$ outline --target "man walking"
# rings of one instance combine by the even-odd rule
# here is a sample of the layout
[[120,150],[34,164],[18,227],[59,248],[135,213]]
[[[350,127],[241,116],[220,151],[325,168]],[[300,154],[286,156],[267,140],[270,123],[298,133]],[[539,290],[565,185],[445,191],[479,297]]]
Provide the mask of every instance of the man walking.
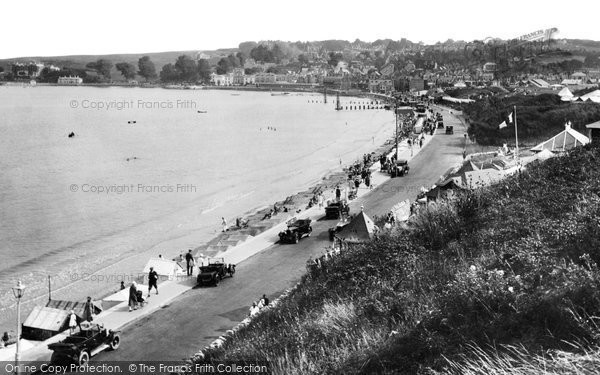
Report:
[[148,297],[150,297],[150,293],[153,286],[156,290],[156,294],[158,295],[158,286],[157,288],[158,275],[156,271],[155,271],[153,267],[150,267],[150,269],[148,277],[149,278],[148,285]]
[[93,307],[92,298],[88,296],[86,302],[84,306],[83,317],[83,321],[93,322]]
[[189,250],[185,257],[187,266],[187,275],[190,276],[193,274],[194,260],[191,249],[189,249]]

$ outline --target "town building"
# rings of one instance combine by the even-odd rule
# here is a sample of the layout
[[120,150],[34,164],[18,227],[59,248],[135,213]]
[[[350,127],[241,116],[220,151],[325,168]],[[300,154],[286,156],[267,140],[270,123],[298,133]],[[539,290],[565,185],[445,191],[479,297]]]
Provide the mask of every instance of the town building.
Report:
[[77,76],[64,76],[58,78],[57,83],[60,85],[79,85],[83,83],[83,79]]

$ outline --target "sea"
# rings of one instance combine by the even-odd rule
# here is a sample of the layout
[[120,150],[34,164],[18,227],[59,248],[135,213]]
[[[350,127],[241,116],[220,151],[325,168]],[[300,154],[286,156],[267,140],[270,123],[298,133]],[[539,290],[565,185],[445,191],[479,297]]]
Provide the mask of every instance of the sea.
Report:
[[[315,184],[325,176],[360,158],[390,138],[394,131],[394,113],[380,109],[335,111],[335,97],[325,103],[322,93],[273,94],[268,92],[115,87],[0,86],[0,271],[0,331],[13,330],[15,300],[11,288],[20,280],[26,287],[23,303],[23,319],[32,307],[45,303],[51,290],[53,299],[84,300],[87,295],[98,296],[118,286],[128,275],[140,272],[148,258],[160,254],[168,258],[203,244],[220,231],[221,216],[233,221],[235,217],[284,199]],[[344,106],[370,103],[370,99],[343,97]]]

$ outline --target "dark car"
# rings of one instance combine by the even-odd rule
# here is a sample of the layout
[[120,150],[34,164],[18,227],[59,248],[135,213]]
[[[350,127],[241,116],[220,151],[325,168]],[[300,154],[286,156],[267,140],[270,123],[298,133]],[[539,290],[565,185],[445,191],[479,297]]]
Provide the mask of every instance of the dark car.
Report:
[[311,219],[293,219],[292,221],[288,222],[287,229],[279,233],[280,242],[285,243],[298,243],[300,239],[304,236],[310,236],[312,230],[311,223]]
[[446,128],[445,133],[448,134],[453,134],[453,126],[446,126]]
[[231,278],[235,272],[235,264],[227,264],[224,262],[224,258],[208,258],[208,265],[199,267],[199,273],[197,277],[197,284],[201,286],[206,285],[210,285],[217,286],[222,279],[228,274]]
[[403,176],[404,174],[408,173],[409,170],[408,161],[404,159],[399,159],[393,164],[392,164],[389,172],[391,177]]
[[81,330],[74,333],[59,342],[49,344],[48,348],[53,351],[51,358],[51,364],[70,364],[74,363],[81,366],[87,363],[91,357],[106,349],[116,350],[120,344],[120,337],[117,331],[109,330],[98,324],[91,324],[83,321]]
[[444,128],[444,125],[443,120],[438,120],[437,127],[440,128]]
[[326,215],[326,219],[339,219],[343,217],[344,215],[348,215],[349,213],[349,206],[346,202],[342,201],[338,201],[340,202],[333,202],[328,205],[325,209]]

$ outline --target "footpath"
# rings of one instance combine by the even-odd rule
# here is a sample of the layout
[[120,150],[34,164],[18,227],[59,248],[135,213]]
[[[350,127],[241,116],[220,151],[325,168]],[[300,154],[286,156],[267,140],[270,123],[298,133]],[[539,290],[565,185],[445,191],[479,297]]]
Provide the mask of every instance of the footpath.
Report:
[[[130,312],[128,305],[129,290],[127,288],[107,297],[102,300],[105,305],[113,305],[94,317],[93,323],[100,324],[109,329],[120,330],[159,309],[166,307],[170,302],[196,285],[196,274],[190,276],[182,275],[159,283],[159,295],[153,291],[144,306]],[[279,223],[271,228],[217,255],[224,258],[226,263],[237,264],[265,249],[273,245],[279,240],[278,233],[287,228],[286,222],[292,218],[304,219],[309,218],[315,220],[323,216],[323,209],[317,205],[295,214],[289,213],[277,216]],[[69,335],[67,330],[44,341],[20,340],[21,363],[27,363],[36,361],[49,362],[52,353],[48,348],[49,344],[63,340]],[[371,166],[372,178],[372,188],[366,188],[362,186],[357,190],[357,198],[365,195],[389,179],[389,175],[380,171],[380,165],[378,161]],[[409,146],[406,140],[401,141],[398,148],[398,159],[410,160],[419,153],[419,151],[427,145],[433,136],[427,134],[424,138],[422,148],[417,145]],[[0,361],[13,361],[15,357],[15,345],[13,344],[5,348],[0,349]],[[333,188],[322,193],[325,201],[335,199],[335,192]],[[146,297],[147,285],[138,284],[138,289],[143,291]],[[434,132],[443,131],[437,128]]]

